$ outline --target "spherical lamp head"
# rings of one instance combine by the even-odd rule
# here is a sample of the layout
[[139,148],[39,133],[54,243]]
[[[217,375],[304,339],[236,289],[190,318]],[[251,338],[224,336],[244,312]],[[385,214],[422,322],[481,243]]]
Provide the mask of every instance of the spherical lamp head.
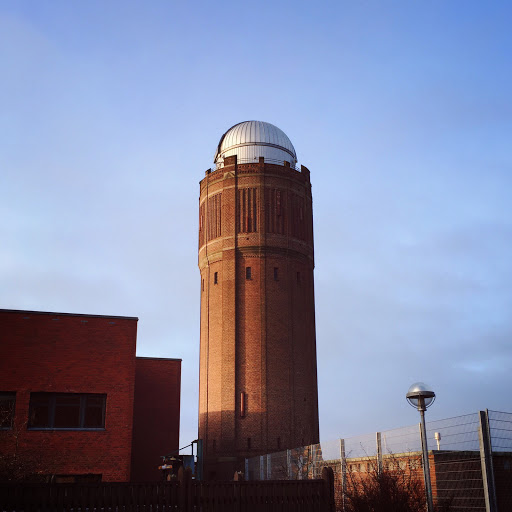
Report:
[[433,390],[426,384],[422,382],[418,382],[411,385],[406,395],[406,398],[410,404],[412,406],[416,408],[420,411],[425,411],[428,407],[432,405],[435,399],[435,394]]

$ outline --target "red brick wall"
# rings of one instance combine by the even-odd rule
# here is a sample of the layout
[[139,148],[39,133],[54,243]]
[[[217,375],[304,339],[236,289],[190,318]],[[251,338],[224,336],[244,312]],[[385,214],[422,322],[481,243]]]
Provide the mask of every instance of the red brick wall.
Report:
[[136,362],[132,459],[132,481],[139,482],[157,481],[162,479],[161,473],[157,468],[162,462],[160,456],[179,450],[181,359],[173,359],[143,358],[138,357]]
[[[199,266],[201,273],[201,326],[199,412],[199,437],[204,440],[206,475],[215,470],[217,478],[231,476],[230,472],[246,457],[318,442],[318,417],[313,273],[314,264],[311,186],[307,168],[299,172],[288,167],[263,163],[236,165],[236,157],[227,157],[223,168],[207,175],[201,183],[200,203]],[[209,203],[206,198],[221,196],[220,228],[218,236],[209,240],[204,231],[209,224]],[[245,392],[246,417],[240,417],[240,393]],[[246,280],[246,267],[251,267],[251,280]],[[274,267],[278,268],[278,278],[274,280]],[[218,223],[219,213],[216,209],[214,218]],[[216,271],[219,283],[213,284]]]
[[[0,391],[16,391],[15,425],[13,429],[0,431],[0,452],[5,454],[17,452],[20,460],[26,459],[32,462],[31,472],[46,474],[101,474],[103,481],[129,481],[130,473],[137,318],[0,310]],[[93,431],[27,430],[30,392],[102,393],[107,395],[105,430]]]

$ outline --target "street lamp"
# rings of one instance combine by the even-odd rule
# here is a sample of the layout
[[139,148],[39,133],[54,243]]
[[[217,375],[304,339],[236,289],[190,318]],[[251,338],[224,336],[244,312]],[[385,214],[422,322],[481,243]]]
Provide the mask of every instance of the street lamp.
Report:
[[428,512],[433,512],[433,504],[429,462],[428,455],[428,451],[426,431],[424,414],[427,408],[432,405],[435,399],[435,393],[429,386],[422,382],[418,382],[411,385],[406,395],[407,401],[420,412],[421,420],[420,427],[423,461],[423,468],[427,500],[427,508]]

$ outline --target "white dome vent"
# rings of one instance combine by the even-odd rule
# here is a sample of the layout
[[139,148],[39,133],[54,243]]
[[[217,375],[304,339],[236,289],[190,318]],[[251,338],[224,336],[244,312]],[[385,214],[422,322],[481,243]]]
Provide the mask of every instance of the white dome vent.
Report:
[[258,121],[246,121],[237,124],[230,128],[220,139],[215,156],[214,162],[218,168],[223,167],[224,158],[229,156],[236,155],[238,163],[247,163],[258,162],[259,157],[264,157],[266,162],[284,165],[284,161],[289,162],[291,167],[295,167],[297,163],[297,158],[295,150],[290,140],[284,132],[277,127],[269,123]]

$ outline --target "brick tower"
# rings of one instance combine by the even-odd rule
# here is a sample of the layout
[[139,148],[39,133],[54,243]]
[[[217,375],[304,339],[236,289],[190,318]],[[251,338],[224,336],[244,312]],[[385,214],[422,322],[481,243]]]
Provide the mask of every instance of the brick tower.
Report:
[[203,440],[205,478],[232,479],[234,469],[243,469],[243,458],[319,442],[313,269],[314,265],[312,201],[309,169],[303,166],[298,170],[295,150],[287,136],[278,128],[268,123],[248,121],[233,126],[221,137],[215,157],[215,169],[209,169],[200,184],[199,215],[199,265],[201,276],[200,376],[199,403],[199,438]]

